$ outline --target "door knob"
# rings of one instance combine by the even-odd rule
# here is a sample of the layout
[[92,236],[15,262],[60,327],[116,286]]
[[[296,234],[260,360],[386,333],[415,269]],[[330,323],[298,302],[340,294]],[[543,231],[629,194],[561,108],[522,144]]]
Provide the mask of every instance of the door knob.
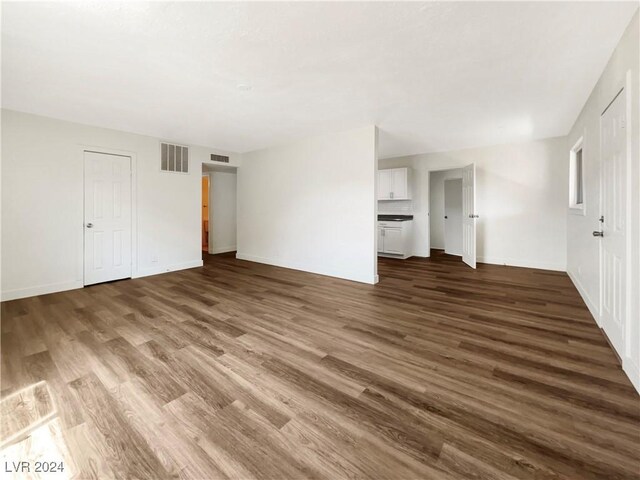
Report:
[[445,215],[444,218],[447,219],[448,219],[448,216]]
[[603,231],[593,231],[592,234],[595,237],[602,237],[604,236]]
[[93,224],[91,223],[87,223],[86,226],[88,228],[93,228]]

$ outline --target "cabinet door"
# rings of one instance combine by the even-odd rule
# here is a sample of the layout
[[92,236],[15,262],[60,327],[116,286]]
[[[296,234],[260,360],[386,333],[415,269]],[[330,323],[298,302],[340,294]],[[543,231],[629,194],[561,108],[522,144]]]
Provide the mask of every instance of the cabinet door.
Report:
[[378,192],[377,199],[383,200],[390,199],[391,185],[392,181],[391,174],[391,170],[378,170]]
[[392,174],[391,179],[391,190],[392,194],[391,198],[398,199],[404,199],[408,198],[407,177],[407,168],[400,168],[398,169],[389,170]]
[[384,253],[384,228],[380,227],[378,229],[378,236],[377,251],[382,253],[383,251]]
[[384,228],[384,253],[403,254],[403,247],[402,228]]

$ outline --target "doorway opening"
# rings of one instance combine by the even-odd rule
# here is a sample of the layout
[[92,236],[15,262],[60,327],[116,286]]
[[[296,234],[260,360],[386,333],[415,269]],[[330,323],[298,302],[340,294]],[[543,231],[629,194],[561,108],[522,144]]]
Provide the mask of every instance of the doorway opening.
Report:
[[202,213],[201,217],[202,227],[202,251],[208,253],[209,247],[209,200],[210,194],[209,181],[210,177],[209,174],[202,174]]
[[237,181],[237,167],[216,164],[212,162],[202,162],[201,198],[201,244],[203,260],[207,259],[211,255],[230,253],[236,251],[237,227],[236,213]]
[[454,256],[461,260],[463,239],[462,206],[462,197],[463,193],[462,178],[463,173],[461,168],[429,172],[429,198],[430,212],[429,219],[431,256],[443,254]]

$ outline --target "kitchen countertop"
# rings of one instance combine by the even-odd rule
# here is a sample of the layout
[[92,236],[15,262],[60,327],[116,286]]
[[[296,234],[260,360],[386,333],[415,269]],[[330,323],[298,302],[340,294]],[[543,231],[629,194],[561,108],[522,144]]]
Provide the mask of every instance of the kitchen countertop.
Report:
[[379,214],[378,217],[378,221],[412,221],[413,219],[413,215],[409,215],[389,214]]

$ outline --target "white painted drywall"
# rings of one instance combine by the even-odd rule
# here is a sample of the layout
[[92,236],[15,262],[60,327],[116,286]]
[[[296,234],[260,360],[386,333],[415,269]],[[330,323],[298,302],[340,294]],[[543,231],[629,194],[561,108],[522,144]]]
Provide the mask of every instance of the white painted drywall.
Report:
[[[210,153],[225,153],[216,149],[196,146],[190,147],[190,173],[184,174],[161,172],[159,162],[160,148],[158,139],[119,131],[100,128],[2,109],[2,300],[83,287],[83,146],[112,149],[135,154],[136,168],[134,175],[136,214],[134,228],[137,232],[133,247],[135,258],[133,268],[134,276],[142,276],[201,265],[201,162],[208,159]],[[240,156],[231,154],[231,164],[239,165]]]
[[444,192],[445,196],[444,205],[445,220],[444,233],[445,237],[444,246],[445,253],[462,256],[463,230],[462,214],[463,206],[463,193],[462,178],[458,179],[449,179],[444,182]]
[[585,177],[585,215],[576,215],[568,211],[568,198],[565,203],[568,219],[568,272],[595,318],[599,321],[600,302],[599,271],[599,240],[592,236],[592,231],[599,229],[600,161],[600,115],[626,82],[627,75],[631,82],[631,88],[627,88],[628,102],[627,129],[631,134],[630,156],[632,168],[630,173],[631,203],[630,229],[632,241],[628,266],[631,270],[630,299],[628,318],[628,341],[625,352],[618,352],[623,361],[623,367],[640,392],[640,177],[639,130],[640,126],[639,45],[640,34],[638,13],[637,12],[625,32],[570,132],[565,146],[564,169],[569,169],[569,150],[580,137],[584,136],[583,153],[583,165]]
[[324,135],[296,142],[288,145],[243,154],[242,167],[238,172],[238,258],[244,259],[369,283],[375,283],[376,255],[376,208],[375,203],[376,161],[376,127],[371,126],[344,132]]
[[213,254],[226,252],[235,251],[237,247],[237,214],[236,210],[237,198],[237,174],[229,172],[210,172],[210,200],[209,205],[210,215],[209,230],[210,234],[209,245],[209,253]]
[[462,178],[462,169],[453,169],[449,170],[431,172],[430,176],[429,213],[431,248],[436,249],[445,249],[444,227],[445,223],[444,216],[444,198],[445,192],[444,187],[444,183],[446,179]]
[[419,232],[414,241],[414,255],[428,256],[429,248],[428,236],[429,170],[459,168],[475,162],[477,179],[476,195],[478,220],[477,249],[479,262],[550,269],[566,271],[566,209],[568,194],[568,172],[566,166],[566,136],[537,141],[378,160],[380,168],[411,166],[414,170],[414,195],[413,199],[414,231]]

